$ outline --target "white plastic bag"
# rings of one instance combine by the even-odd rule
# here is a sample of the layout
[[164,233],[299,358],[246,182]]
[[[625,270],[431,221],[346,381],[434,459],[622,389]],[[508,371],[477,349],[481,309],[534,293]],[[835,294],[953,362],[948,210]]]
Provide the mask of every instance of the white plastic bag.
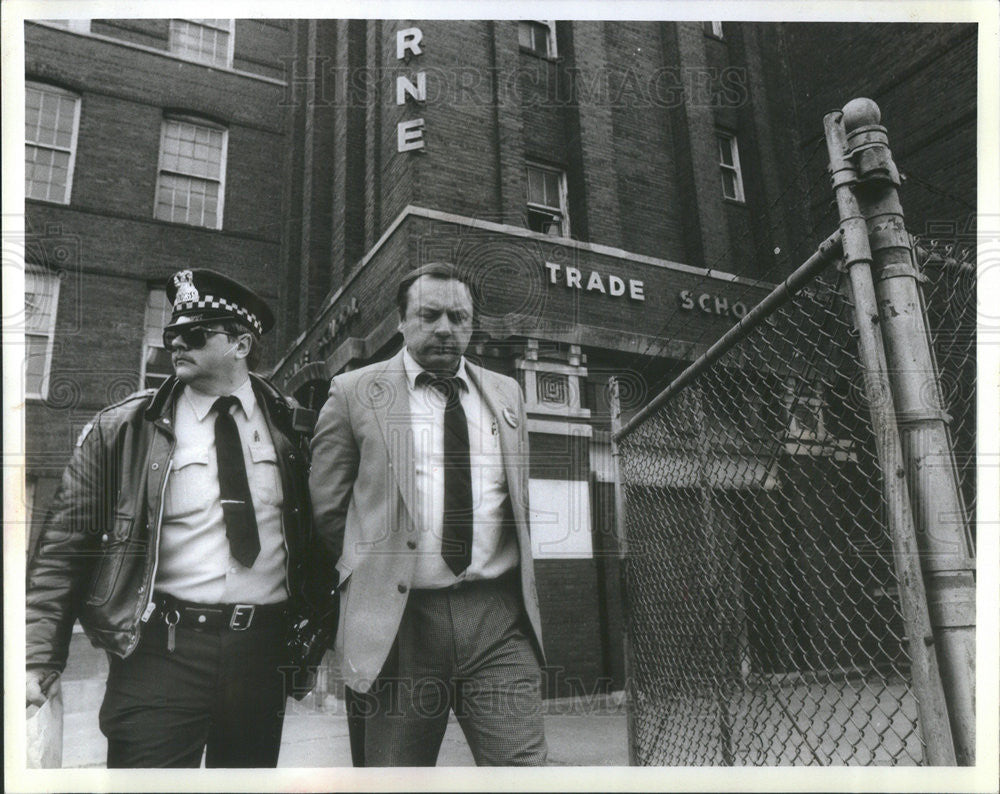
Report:
[[63,705],[60,680],[58,678],[49,689],[46,702],[40,707],[30,706],[27,710],[26,734],[27,768],[60,768],[62,763],[63,727]]

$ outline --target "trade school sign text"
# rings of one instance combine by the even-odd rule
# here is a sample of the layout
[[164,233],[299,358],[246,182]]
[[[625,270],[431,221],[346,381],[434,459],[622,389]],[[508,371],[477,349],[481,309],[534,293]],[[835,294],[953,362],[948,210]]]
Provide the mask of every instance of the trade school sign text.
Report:
[[599,292],[616,298],[625,296],[627,290],[629,299],[636,301],[645,301],[643,280],[633,279],[625,279],[613,274],[603,275],[595,270],[591,270],[585,279],[584,271],[578,268],[549,262],[544,263],[549,272],[549,284],[562,284],[566,287],[589,292]]

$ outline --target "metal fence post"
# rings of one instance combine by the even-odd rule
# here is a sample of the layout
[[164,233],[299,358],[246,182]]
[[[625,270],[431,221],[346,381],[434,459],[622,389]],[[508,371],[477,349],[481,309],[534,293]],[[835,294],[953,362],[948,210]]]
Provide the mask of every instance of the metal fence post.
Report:
[[886,354],[891,391],[895,406],[934,633],[958,764],[975,764],[974,662],[975,658],[975,565],[953,458],[944,409],[911,248],[898,195],[899,178],[876,103],[867,99],[854,99],[843,109],[848,158],[853,160],[858,178],[857,197],[869,231],[875,291]]
[[616,377],[610,377],[608,383],[608,400],[611,419],[611,451],[613,464],[615,521],[621,576],[621,590],[624,625],[623,636],[627,739],[630,765],[638,765],[636,729],[635,725],[636,711],[633,700],[634,696],[631,674],[631,653],[629,632],[630,616],[630,606],[627,582],[627,570],[628,542],[623,484],[617,435],[622,426],[621,409],[618,381]]
[[879,317],[871,271],[872,258],[867,227],[854,192],[858,177],[853,164],[847,157],[846,134],[842,125],[843,112],[835,111],[823,117],[832,178],[840,219],[844,259],[853,301],[860,359],[884,483],[885,497],[899,585],[900,604],[907,635],[913,688],[917,694],[921,732],[925,743],[927,761],[932,765],[956,765],[955,751],[934,643],[923,580],[913,516],[903,464],[902,446],[888,387],[888,370],[879,327]]

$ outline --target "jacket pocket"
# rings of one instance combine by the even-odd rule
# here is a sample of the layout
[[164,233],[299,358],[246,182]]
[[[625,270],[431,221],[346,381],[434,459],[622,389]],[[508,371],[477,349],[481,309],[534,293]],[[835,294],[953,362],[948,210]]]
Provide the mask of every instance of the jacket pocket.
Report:
[[115,516],[113,533],[107,533],[102,536],[99,556],[95,565],[86,602],[87,606],[102,606],[108,602],[115,590],[124,559],[129,553],[133,545],[131,539],[133,525],[135,520],[133,516]]

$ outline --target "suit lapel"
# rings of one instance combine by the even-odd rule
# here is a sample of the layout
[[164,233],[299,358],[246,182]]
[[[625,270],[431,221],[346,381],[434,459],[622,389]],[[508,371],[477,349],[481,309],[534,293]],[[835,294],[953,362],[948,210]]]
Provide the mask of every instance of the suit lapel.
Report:
[[513,512],[519,527],[528,527],[523,507],[525,503],[522,492],[522,480],[523,466],[528,465],[528,459],[520,459],[519,442],[520,429],[510,424],[509,416],[515,423],[520,421],[516,403],[510,395],[501,393],[484,369],[472,364],[466,358],[466,370],[481,394],[484,401],[496,420],[499,431],[499,439]]
[[364,393],[363,399],[370,400],[375,418],[384,442],[390,469],[414,526],[417,526],[417,517],[413,461],[414,455],[413,438],[408,386],[401,352],[387,361],[385,367],[375,372],[371,381],[359,384]]

